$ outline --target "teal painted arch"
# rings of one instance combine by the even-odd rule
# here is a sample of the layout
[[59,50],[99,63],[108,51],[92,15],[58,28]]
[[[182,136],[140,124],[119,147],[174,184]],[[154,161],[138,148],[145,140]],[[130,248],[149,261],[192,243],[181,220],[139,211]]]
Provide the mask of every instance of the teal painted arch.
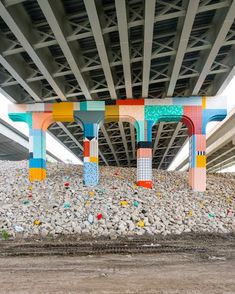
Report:
[[32,128],[32,114],[31,112],[29,113],[9,113],[8,115],[11,120],[17,122],[24,122],[28,124],[29,128]]

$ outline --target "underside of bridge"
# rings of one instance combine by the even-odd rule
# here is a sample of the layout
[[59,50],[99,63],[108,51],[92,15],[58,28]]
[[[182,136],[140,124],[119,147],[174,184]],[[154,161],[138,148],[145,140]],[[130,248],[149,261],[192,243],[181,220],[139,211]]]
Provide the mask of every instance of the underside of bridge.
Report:
[[[173,96],[184,96],[188,97],[198,95],[213,96],[222,91],[234,75],[235,55],[235,1],[227,0],[115,0],[63,0],[51,1],[0,0],[0,92],[15,103],[22,103],[97,100],[144,98],[163,98]],[[100,164],[124,166],[136,166],[136,132],[134,127],[127,122],[109,122],[101,126],[99,133]],[[161,122],[153,127],[153,168],[167,169],[187,138],[187,128],[183,123]],[[83,132],[80,125],[74,122],[68,123],[57,122],[48,130],[78,157],[82,158]]]

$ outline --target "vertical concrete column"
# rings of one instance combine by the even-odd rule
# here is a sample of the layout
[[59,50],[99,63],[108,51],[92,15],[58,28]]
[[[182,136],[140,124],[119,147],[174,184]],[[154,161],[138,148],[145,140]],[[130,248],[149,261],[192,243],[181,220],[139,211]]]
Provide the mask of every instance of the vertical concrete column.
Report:
[[99,181],[99,177],[98,154],[98,131],[99,127],[98,124],[94,123],[85,123],[84,126],[84,143],[83,141],[84,147],[84,164],[83,179],[84,185],[89,186],[93,186],[97,185]]
[[137,176],[137,185],[140,186],[147,188],[152,188],[152,137],[151,133],[152,129],[152,124],[147,121],[142,121],[144,122],[137,122]]
[[38,112],[24,112],[20,113],[9,113],[10,118],[14,121],[22,121],[27,123],[29,128],[29,180],[34,181],[38,180],[39,181],[46,179],[46,131],[49,125],[54,122],[52,115],[52,113]]
[[205,191],[206,187],[206,135],[200,134],[192,134],[189,140],[189,155],[190,153],[189,160],[189,184],[192,188],[193,191],[199,191],[201,192]]
[[29,129],[29,177],[30,181],[36,181],[36,180],[40,181],[46,179],[46,131],[49,125],[54,122],[52,115],[52,113],[34,112],[32,114],[32,125]]
[[44,130],[40,129],[36,129],[30,128],[29,133],[29,177],[30,181],[36,181],[36,180],[40,181],[45,179],[46,177],[46,133]]

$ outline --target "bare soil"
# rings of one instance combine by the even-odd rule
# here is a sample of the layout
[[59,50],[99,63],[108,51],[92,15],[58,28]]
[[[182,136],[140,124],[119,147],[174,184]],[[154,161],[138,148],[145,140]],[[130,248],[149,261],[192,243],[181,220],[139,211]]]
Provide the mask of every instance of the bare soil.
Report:
[[233,235],[192,235],[188,234],[183,236],[156,237],[154,238],[146,237],[131,239],[108,240],[102,239],[95,240],[87,238],[82,239],[61,237],[51,240],[16,240],[0,242],[0,293],[103,293],[107,294],[120,293],[140,293],[144,294],[153,293],[223,293],[230,294],[235,293],[235,248]]

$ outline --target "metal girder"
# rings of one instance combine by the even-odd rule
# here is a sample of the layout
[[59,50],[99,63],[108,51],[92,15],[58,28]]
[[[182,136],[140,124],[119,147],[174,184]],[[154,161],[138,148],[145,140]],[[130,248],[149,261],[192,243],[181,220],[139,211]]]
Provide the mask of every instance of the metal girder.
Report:
[[149,1],[145,1],[145,9],[144,30],[144,41],[143,56],[143,60],[142,89],[142,97],[148,97],[149,80],[150,74],[151,61],[152,49],[153,32],[154,26],[155,12],[155,8],[156,0],[147,0]]
[[[231,4],[230,0],[218,1],[220,2],[210,4],[206,3],[202,3],[199,8],[198,13],[210,11],[227,7]],[[186,14],[186,10],[179,10],[181,11],[170,13],[172,12],[166,13],[161,12],[156,15],[155,19],[155,23],[180,17],[184,17]],[[67,37],[67,42],[71,42],[85,38],[91,37],[93,32],[87,31],[81,33],[73,34]],[[49,46],[56,45],[58,41],[54,40],[39,42],[33,45],[35,49],[37,49]],[[105,27],[102,31],[104,35],[105,34],[112,32],[118,31],[118,24],[113,24],[115,25]],[[136,27],[144,24],[144,19],[136,21],[129,21],[127,25],[131,28]],[[16,4],[27,0],[3,0],[6,7],[12,4],[9,2]],[[69,20],[78,17],[78,18],[83,17],[87,13],[81,12],[73,14],[68,17]],[[12,54],[20,53],[24,51],[24,47],[11,50]],[[111,4],[104,7],[104,10],[114,8],[114,4]],[[42,22],[42,25],[46,24],[46,22]],[[41,24],[35,24],[36,27]]]
[[214,169],[208,172],[214,173],[217,172],[221,170],[225,170],[223,169],[228,168],[235,165],[235,157],[232,157],[230,162],[224,163],[222,163],[222,166],[219,166]]
[[75,44],[68,44],[66,38],[65,28],[69,30],[68,26],[65,22],[64,16],[65,14],[60,0],[56,1],[38,0],[39,5],[41,8],[47,20],[47,21],[51,28],[60,47],[63,52],[74,75],[84,95],[87,100],[92,99],[86,82],[78,66],[78,61],[77,61],[79,54],[79,47],[75,48]]
[[11,7],[6,8],[2,2],[0,2],[0,15],[22,45],[31,58],[35,63],[41,72],[47,80],[56,93],[62,100],[66,100],[62,84],[57,80],[56,82],[52,76],[52,71],[53,65],[53,59],[48,60],[48,55],[49,51],[44,48],[44,51],[41,50],[37,52],[34,49],[32,45],[35,41],[37,37],[37,32],[33,32],[32,28],[28,26],[30,22],[29,18],[22,6],[18,5],[15,7],[9,6]]
[[3,4],[4,3],[6,7],[18,4],[23,2],[27,0],[3,0]]
[[[226,155],[227,154],[228,154],[233,151],[235,150],[235,147],[232,148],[229,148],[231,149],[227,150],[224,152],[215,157],[211,160],[207,162],[207,166],[211,165],[211,164],[220,158]],[[213,168],[213,167],[214,166],[210,167]]]
[[117,97],[115,89],[114,83],[107,53],[107,49],[106,49],[104,40],[100,23],[96,7],[94,0],[87,0],[84,2],[88,16],[93,33],[94,39],[95,39],[96,45],[102,65],[104,73],[108,87],[111,97],[111,98],[116,99]]
[[153,157],[157,149],[157,146],[160,140],[162,131],[163,129],[164,124],[165,123],[161,122],[160,121],[159,126],[157,131],[157,135],[155,139],[153,151]]
[[115,0],[117,15],[119,34],[121,51],[123,68],[125,81],[126,95],[127,98],[132,98],[132,85],[131,70],[130,63],[131,65],[130,58],[129,37],[128,33],[127,12],[126,1],[124,0]]
[[177,44],[178,50],[177,48],[177,53],[175,57],[174,64],[171,70],[171,77],[167,92],[167,96],[172,96],[174,92],[175,86],[178,78],[182,63],[187,47],[189,39],[193,24],[195,19],[199,4],[200,0],[189,0],[189,1],[185,18],[184,22],[182,25],[182,32],[180,36],[179,34],[179,43]]
[[130,158],[128,149],[126,137],[125,132],[123,126],[123,122],[118,122],[119,127],[123,143],[125,150],[126,155],[128,163],[128,166],[130,166]]
[[231,70],[221,75],[215,77],[214,81],[213,82],[213,87],[212,91],[215,95],[219,95],[223,92],[234,76],[235,74],[235,45],[231,48],[230,54],[227,55],[223,61],[223,64],[229,66]]
[[175,139],[177,135],[183,124],[184,123],[180,122],[177,125],[177,126],[166,149],[158,167],[158,169],[160,169],[162,164],[164,161],[165,157],[166,157],[169,150],[174,142]]
[[101,125],[101,127],[100,128],[109,146],[109,147],[111,150],[117,164],[117,166],[120,166],[120,164],[115,151],[112,144],[108,134],[104,126],[105,125]]
[[209,172],[215,171],[219,170],[222,165],[224,169],[224,167],[228,164],[230,164],[231,160],[233,163],[235,160],[235,155],[232,156],[228,158],[227,158],[224,160],[216,164],[212,167],[207,170]]
[[[214,22],[216,27],[216,31],[215,32],[215,27],[211,28],[211,30],[208,35],[209,35],[213,43],[212,47],[209,53],[204,55],[200,57],[198,63],[199,73],[200,73],[198,78],[192,90],[192,95],[197,95],[200,90],[203,83],[207,76],[216,57],[216,56],[220,49],[229,30],[234,20],[235,14],[235,0],[233,0],[230,5],[227,11],[217,13],[215,17]],[[222,24],[221,26],[219,25]]]
[[131,136],[132,152],[132,156],[134,160],[136,157],[136,149],[135,145],[136,147],[135,132],[135,128],[131,123],[130,126],[130,132]]
[[41,85],[36,85],[36,83],[29,85],[26,81],[24,77],[24,75],[28,72],[26,71],[30,71],[30,68],[26,67],[24,62],[20,56],[14,56],[6,57],[4,58],[0,53],[0,62],[4,67],[11,75],[15,79],[19,82],[19,83],[28,93],[36,102],[38,102],[42,101]]

